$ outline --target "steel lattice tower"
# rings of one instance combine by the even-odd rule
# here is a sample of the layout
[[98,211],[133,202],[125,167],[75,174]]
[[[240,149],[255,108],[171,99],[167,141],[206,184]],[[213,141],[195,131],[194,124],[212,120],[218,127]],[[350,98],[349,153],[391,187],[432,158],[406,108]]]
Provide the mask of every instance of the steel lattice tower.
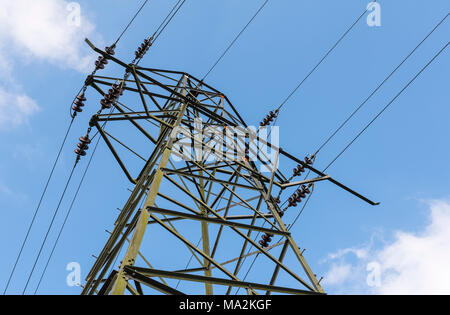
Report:
[[[96,128],[134,188],[116,220],[114,229],[88,275],[82,294],[123,294],[127,291],[132,294],[156,293],[175,294],[189,293],[177,288],[175,280],[185,283],[200,283],[207,295],[218,293],[231,293],[231,288],[244,288],[248,294],[272,293],[299,294],[324,294],[323,289],[284,222],[278,196],[274,191],[328,180],[373,205],[369,200],[317,170],[305,161],[296,158],[281,149],[277,149],[276,162],[283,158],[317,174],[316,178],[296,182],[288,178],[279,170],[269,173],[261,173],[261,165],[267,164],[266,158],[248,159],[253,150],[246,139],[238,138],[233,144],[233,159],[224,159],[214,145],[226,142],[225,135],[229,128],[247,128],[245,122],[224,94],[191,75],[183,72],[153,69],[127,64],[90,44],[92,48],[107,59],[122,67],[129,75],[123,90],[130,99],[130,103],[114,102],[115,113],[93,115],[90,122],[91,128]],[[258,255],[265,258],[267,272],[258,276],[258,282],[247,282],[238,277],[244,259],[250,255]],[[105,121],[110,129],[119,123],[133,129],[136,135],[131,141],[121,141],[103,128]],[[112,84],[123,79],[95,76],[89,78],[88,83],[104,97]],[[122,158],[117,147],[123,148],[139,157],[142,161],[134,176],[131,169],[137,165]],[[294,287],[276,286],[280,272],[298,284]],[[202,129],[223,128],[224,134],[197,133],[199,118],[203,122]],[[118,270],[111,271],[122,247],[126,252]],[[263,232],[265,239],[280,238],[279,243],[271,245],[254,237]],[[187,140],[192,144],[193,152],[180,150],[180,143]],[[149,235],[154,228],[168,237],[155,240]],[[156,242],[158,248],[145,257],[143,251]],[[136,148],[147,148],[148,159],[134,152]],[[191,255],[194,266],[180,269],[178,263],[185,264]],[[163,262],[157,269],[151,262],[156,258]],[[184,130],[183,138],[178,138],[173,130]],[[173,163],[173,158],[191,157],[185,161]],[[288,255],[292,258],[289,265],[283,262]],[[278,252],[276,256],[271,254],[274,247]],[[199,235],[202,241],[196,244]],[[211,161],[211,154],[217,159]],[[226,202],[219,208],[221,201]]]

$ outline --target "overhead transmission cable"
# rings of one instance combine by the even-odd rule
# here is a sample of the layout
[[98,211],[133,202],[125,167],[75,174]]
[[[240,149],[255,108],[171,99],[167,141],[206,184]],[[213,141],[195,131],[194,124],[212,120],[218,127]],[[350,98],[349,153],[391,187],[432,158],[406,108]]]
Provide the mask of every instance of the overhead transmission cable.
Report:
[[[437,23],[437,25],[425,36],[423,40],[420,41],[418,45],[411,50],[408,54],[399,64],[369,95],[339,126],[327,139],[316,151],[313,155],[315,159],[321,151],[338,133],[355,115],[358,111],[362,109],[367,103],[381,88],[406,62],[423,44],[427,40],[444,22],[448,17],[450,13],[447,13],[445,17]],[[283,205],[288,201],[286,200]],[[302,213],[304,209],[300,212]]]
[[[418,78],[444,50],[449,46],[450,42],[448,42],[417,74],[416,74],[412,80],[408,82],[400,92],[380,111],[362,130],[332,161],[323,171],[324,172],[335,163],[340,156],[346,151],[347,151],[354,142],[374,123],[382,114],[385,110],[389,108],[402,93]],[[288,230],[292,229],[303,212],[308,203],[311,196],[311,194],[304,204],[300,212],[296,217]]]
[[166,28],[177,14],[184,4],[185,4],[186,0],[179,0],[172,9],[163,21],[155,32],[152,37],[154,37],[153,42],[154,43],[159,37]]
[[145,0],[142,5],[130,21],[124,29],[117,39],[114,43],[113,46],[116,46],[126,32],[133,23],[134,21],[138,16],[143,9],[145,7],[149,0]]
[[371,93],[339,126],[324,142],[316,151],[314,155],[316,155],[328,144],[347,123],[352,119],[357,112],[365,106],[365,105],[380,89],[403,65],[418,49],[443,23],[448,17],[449,13],[426,35],[426,36],[400,63]]
[[79,193],[88,171],[94,156],[97,150],[101,137],[98,138],[87,165],[85,169],[80,182],[78,186],[74,196],[72,200],[68,211],[65,217],[62,225],[59,232],[50,254],[40,278],[34,293],[35,296],[38,290],[44,277],[50,262],[52,258],[56,248],[67,222]]
[[[370,10],[366,8],[357,18],[346,30],[317,63],[315,65],[312,69],[300,82],[294,89],[282,102],[276,110],[277,114],[275,118],[274,124],[276,124],[280,111],[308,79],[319,67],[329,56],[338,46],[366,14]],[[256,261],[258,254],[254,259],[249,268],[244,278],[245,281],[252,267]],[[240,291],[238,290],[236,294]]]
[[263,4],[261,5],[257,11],[248,22],[244,27],[233,40],[230,44],[209,70],[205,75],[201,81],[203,82],[215,68],[225,56],[228,52],[234,45],[241,36],[247,29],[254,20],[260,13],[262,11],[269,1],[270,0],[265,0]]
[[156,35],[160,30],[166,22],[170,17],[173,12],[178,6],[182,0],[178,0],[178,1],[173,7],[166,17],[165,18],[161,23],[154,33],[153,36],[157,36]]
[[75,164],[72,169],[70,173],[69,177],[66,183],[62,194],[60,198],[56,209],[54,213],[51,221],[46,233],[44,240],[41,245],[36,259],[35,260],[31,271],[27,279],[27,281],[23,290],[22,295],[24,295],[28,286],[35,269],[38,261],[50,232],[57,215],[59,211],[60,206],[64,197],[71,180],[73,175],[76,168],[76,164]]
[[[43,191],[39,200],[38,205],[34,212],[32,220],[27,230],[26,235],[15,261],[14,265],[7,282],[6,286],[4,290],[3,295],[5,295],[8,289],[15,272],[17,266],[29,237],[31,231],[33,227],[41,206],[42,202],[44,198],[58,162],[73,124],[76,115],[71,115],[71,121],[66,131],[64,139],[57,154],[56,158],[51,170]],[[125,28],[114,43],[113,46],[116,46],[125,33],[148,2],[150,0],[145,0],[143,4],[139,9],[132,19]],[[83,91],[85,91],[88,86],[84,85],[77,94],[78,95]],[[71,104],[75,102],[76,97],[75,97]]]
[[[276,110],[279,113],[281,110],[303,85],[308,79],[319,67],[329,56],[345,38],[366,14],[369,10],[369,8],[366,8],[348,28],[334,44],[311,70],[300,82],[292,91],[281,103]],[[275,125],[279,116],[278,113],[274,123]]]
[[[243,279],[243,281],[246,281],[247,278],[254,265],[256,262],[256,261],[261,253],[259,253],[261,252],[257,253],[249,267]],[[236,296],[239,292],[241,288],[242,287],[238,287],[236,291],[235,290],[235,294]]]
[[33,215],[32,220],[27,230],[25,238],[22,243],[20,250],[17,256],[13,267],[8,279],[6,286],[4,290],[3,295],[5,295],[8,289],[13,276],[25,246],[28,240],[31,231],[33,227],[41,205],[56,167],[65,144],[74,121],[74,118],[72,118],[65,135],[62,143],[57,154],[55,161],[53,165],[41,196]]
[[447,43],[422,69],[404,86],[386,106],[366,125],[349,143],[327,166],[324,170],[325,171],[335,163],[354,143],[378,118],[401,96],[406,89],[408,89],[411,84],[425,71],[445,50],[449,46],[450,42]]
[[[130,21],[124,28],[114,43],[110,46],[107,48],[114,50],[114,49],[127,31],[144,8],[150,0],[145,0],[141,6],[139,8],[135,14]],[[88,85],[87,86],[86,81],[84,84],[77,95],[77,96],[81,93],[85,93],[87,89]],[[97,67],[91,74],[90,76],[91,76],[95,75],[98,69]],[[75,117],[76,113],[72,114],[72,112],[71,113],[71,117]],[[76,98],[76,96],[71,104],[71,105],[75,102]],[[72,108],[70,106],[70,111],[72,111]]]
[[[354,142],[374,123],[395,101],[426,69],[430,66],[432,62],[434,62],[441,53],[449,46],[450,42],[448,42],[417,74],[416,74],[412,80],[408,82],[400,92],[380,111],[357,135],[328,165],[323,171],[324,172],[335,163],[340,156],[346,151],[347,151]],[[309,201],[312,194],[311,194],[303,205],[301,210],[291,225],[288,230],[291,230],[297,222],[299,218],[304,211]]]
[[[323,148],[348,122],[369,100],[398,70],[415,52],[443,23],[448,18],[449,12],[427,35],[402,61],[382,82],[369,96],[338,128],[319,148],[313,156],[316,157],[317,155]],[[448,46],[450,43],[447,43],[427,64],[383,109],[373,118],[351,142],[339,153],[323,171],[324,172],[336,162],[345,152],[382,114],[422,73]],[[302,85],[306,80],[325,59],[329,54],[358,22],[365,14],[367,9],[344,34],[332,48],[300,83],[297,87],[282,103],[278,109],[280,110]],[[289,228],[290,231],[298,220],[301,215],[304,211],[310,199],[311,195],[309,195],[301,210]],[[244,280],[246,279],[258,256],[256,256],[246,274]]]
[[[75,170],[78,163],[78,158],[73,167],[66,184],[55,211],[39,251],[34,263],[31,271],[24,288],[22,294],[25,294],[27,288],[31,279],[40,257],[54,223],[56,217],[59,212],[60,207],[72,178]],[[42,279],[47,268],[60,237],[72,208],[85,177],[86,174],[96,150],[100,139],[100,137],[98,137],[97,143],[94,149],[88,164],[77,190],[63,224],[60,230],[59,234],[51,252],[50,256],[48,260],[43,273],[39,281],[38,286],[39,287]],[[107,121],[104,122],[103,126],[106,126]],[[35,295],[37,291],[36,288]]]
[[[36,289],[34,293],[35,295],[39,288],[55,250],[71,212],[73,206],[77,198],[82,185],[98,146],[100,138],[99,137],[96,144],[84,173],[79,184],[76,192],[73,198],[69,209],[67,213],[51,252],[40,278]],[[166,18],[161,24],[158,28],[155,34],[158,33],[157,37],[153,40],[156,40],[162,33],[167,26],[172,20],[186,1],[187,0],[180,0],[170,12]],[[34,272],[34,270],[38,261],[44,245],[45,245],[48,234],[51,229],[56,215],[59,209],[60,204],[58,206],[55,215],[50,225],[49,230],[42,244],[41,248],[34,264],[33,268],[29,277],[23,293],[25,292],[29,282]],[[119,38],[116,42],[117,43],[141,11],[148,1],[146,0],[140,8]],[[137,65],[142,59],[142,57],[135,59]],[[61,198],[60,203],[64,197],[67,187],[66,187]],[[73,170],[70,176],[67,184],[68,185],[71,179],[73,174]],[[108,118],[104,123],[102,127],[106,125],[108,121]],[[77,162],[75,162],[74,169],[76,168]],[[177,6],[179,6],[174,13],[173,12]],[[181,1],[181,5],[178,5]],[[113,108],[110,113],[111,115]]]

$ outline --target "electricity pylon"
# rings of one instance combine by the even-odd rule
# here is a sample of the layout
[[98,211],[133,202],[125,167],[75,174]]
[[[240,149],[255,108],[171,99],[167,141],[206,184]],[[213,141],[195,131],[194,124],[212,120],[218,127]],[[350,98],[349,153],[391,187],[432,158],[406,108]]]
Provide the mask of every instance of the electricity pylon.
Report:
[[[282,218],[284,212],[281,208],[279,192],[302,185],[307,194],[314,183],[321,181],[330,181],[367,202],[374,203],[314,168],[309,162],[298,159],[260,137],[258,132],[249,128],[226,96],[206,83],[187,73],[129,65],[90,44],[95,51],[122,68],[130,75],[128,79],[94,76],[88,79],[90,85],[108,101],[107,88],[120,81],[127,101],[113,101],[115,112],[94,115],[89,123],[92,128],[96,128],[126,176],[134,186],[129,198],[123,206],[108,240],[89,273],[82,294],[183,294],[202,291],[206,294],[230,294],[233,288],[242,288],[249,294],[271,293],[294,294],[324,294],[323,290]],[[301,181],[286,178],[277,168],[283,157],[283,163],[294,163],[315,173],[318,177]],[[243,263],[248,256],[259,256],[263,264],[251,282],[243,279]],[[122,248],[126,251],[117,270],[112,270]],[[123,158],[124,151],[136,157],[142,164]],[[131,139],[125,141],[111,134],[116,126],[120,135]],[[256,142],[272,149],[270,153],[260,149]],[[276,285],[282,273],[285,285]],[[270,245],[273,237],[280,238],[278,243]],[[138,153],[139,150],[147,151],[147,155]],[[192,264],[185,265],[191,257]],[[131,128],[127,134],[124,127]],[[297,203],[291,200],[290,205]]]

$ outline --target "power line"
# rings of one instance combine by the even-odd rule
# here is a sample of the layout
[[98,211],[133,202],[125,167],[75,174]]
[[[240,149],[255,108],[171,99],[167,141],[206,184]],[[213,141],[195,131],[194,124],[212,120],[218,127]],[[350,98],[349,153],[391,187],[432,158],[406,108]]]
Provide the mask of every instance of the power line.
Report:
[[418,49],[422,45],[441,25],[448,17],[449,15],[448,13],[427,35],[400,63],[376,88],[346,119],[327,139],[318,149],[314,155],[317,155],[336,135],[353,117],[379,90],[403,65]]
[[[186,1],[187,0],[183,0],[182,3],[181,0],[179,0],[175,5],[161,24],[156,31],[153,36],[154,36],[153,43],[155,42],[177,14],[182,7]],[[175,13],[174,11],[175,9]]]
[[[50,182],[53,176],[54,171],[61,155],[62,151],[64,147],[69,133],[73,124],[76,115],[73,115],[69,126],[66,132],[62,145],[61,145],[54,163],[47,181],[43,192],[41,195],[40,200],[34,214],[31,222],[29,226],[24,240],[11,272],[6,286],[4,290],[3,295],[5,295],[9,287],[11,281],[16,269],[18,263],[20,259],[32,228],[33,227],[38,213],[44,197],[48,188]],[[113,45],[115,47],[125,33],[148,2],[150,0],[146,0],[125,28]],[[77,95],[81,94],[81,91],[85,91],[86,84],[85,86],[81,88],[79,93]],[[77,99],[75,97],[72,103]]]
[[295,218],[292,224],[289,226],[288,231],[290,231],[294,226],[297,222],[298,220],[305,210],[305,209],[309,202],[314,191],[312,191],[312,192],[308,197],[303,205],[303,206],[300,211]]
[[[41,245],[39,252],[37,256],[30,274],[22,294],[24,294],[27,288],[35,269],[50,232],[52,228],[56,217],[59,211],[60,206],[63,200],[75,170],[78,164],[80,155],[78,156],[75,162],[73,167],[58,204],[45,237]],[[53,254],[66,223],[67,220],[77,196],[83,182],[88,169],[97,148],[100,139],[100,135],[95,147],[82,178],[75,195],[73,199],[70,207],[55,243],[45,268],[44,271],[45,272]],[[104,128],[109,120],[110,116],[109,115],[101,127]],[[41,275],[38,286],[39,287],[41,281],[44,274]],[[112,108],[109,114],[111,115],[115,109]],[[90,140],[92,141],[98,133]],[[36,294],[37,288],[35,292]]]
[[[78,187],[62,226],[61,227],[58,235],[44,269],[39,281],[36,289],[34,294],[36,294],[42,281],[55,250],[60,238],[71,212],[73,206],[83,183],[91,162],[96,150],[99,143],[100,138],[99,138],[86,168]],[[185,2],[187,0],[183,0],[180,6],[177,5],[181,2],[180,0],[176,5],[170,12],[169,14],[157,30],[155,34],[160,30],[155,40],[159,37],[164,30],[178,12]],[[25,291],[31,278],[42,251],[42,249],[46,242],[48,234],[52,227],[55,216],[54,216],[46,236],[40,250],[37,258],[31,272],[24,290]],[[114,45],[118,42],[123,35],[148,2],[147,0],[140,8],[133,18],[119,37]],[[60,201],[61,202],[65,194],[68,185],[70,181],[77,163],[76,163],[67,184]],[[169,18],[176,6],[178,7],[171,17]],[[58,213],[60,203],[56,211]],[[106,126],[108,119],[104,124]],[[166,23],[162,28],[161,30],[161,26]]]
[[71,213],[72,209],[77,198],[80,190],[90,166],[98,146],[100,141],[101,137],[98,137],[96,144],[92,152],[92,154],[89,160],[77,189],[75,194],[72,200],[68,211],[66,215],[63,223],[61,227],[49,257],[47,261],[36,288],[34,294],[35,296],[37,292],[44,277],[55,250],[59,241],[65,226]]
[[[90,165],[96,150],[99,143],[100,138],[99,138],[83,175],[69,209],[69,210],[61,227],[58,235],[51,252],[39,281],[36,289],[34,295],[37,292],[50,262],[52,257],[71,212],[73,206],[83,183],[85,177]],[[34,272],[37,263],[40,257],[42,250],[45,245],[48,235],[53,225],[54,220],[58,211],[63,198],[66,192],[67,188],[77,164],[76,162],[73,169],[59,203],[54,216],[51,223],[41,247],[25,287],[24,293]],[[181,4],[169,19],[166,18],[161,25],[166,21],[167,21],[163,28],[159,27],[160,31],[155,40],[159,37],[164,30],[178,12],[185,2],[187,0],[184,0]],[[119,38],[116,42],[117,43],[120,38],[125,32],[144,7],[149,0],[147,0],[140,8]],[[172,9],[168,16],[175,10]],[[108,121],[107,119],[103,126],[105,126]],[[181,0],[177,4],[181,2]]]
[[[369,122],[363,130],[343,149],[323,171],[324,172],[335,163],[338,158],[366,131],[375,120],[379,118],[384,111],[408,88],[421,74],[447,47],[450,44],[448,43],[439,52],[407,85],[395,96],[393,100],[386,105],[375,117],[371,122]],[[304,211],[312,195],[311,193],[308,197],[301,210],[294,220],[292,224],[288,230],[291,230],[294,226],[301,215]],[[449,16],[447,15],[441,22],[439,25]],[[430,33],[427,37],[432,34]]]
[[319,61],[312,69],[300,82],[297,86],[286,98],[279,106],[276,111],[275,119],[273,125],[275,125],[279,117],[279,113],[284,106],[300,88],[307,80],[317,69],[327,58],[343,40],[358,23],[370,9],[366,8],[363,13],[359,16],[357,18],[344,33],[336,42],[325,54]]
[[[112,50],[112,54],[114,54],[114,49],[123,36],[138,16],[141,12],[148,2],[150,0],[145,0],[141,7],[138,10],[130,21],[124,29],[116,40],[111,46],[107,47],[107,51],[108,49]],[[87,83],[85,82],[83,86],[82,86],[80,90],[74,98],[71,104],[71,105],[74,104],[78,96],[81,92],[83,96],[88,87]],[[70,105],[69,109],[70,115],[73,119],[77,114],[77,112],[72,112],[73,108]],[[90,75],[91,77],[95,75],[96,73],[100,68],[96,67],[92,73]]]
[[153,36],[157,36],[156,35],[167,20],[182,0],[178,0],[178,2],[174,5],[172,9],[162,22],[154,33]]
[[[449,15],[448,13],[432,30],[402,61],[388,76],[369,96],[339,127],[316,152],[314,155],[316,157],[317,155],[323,148],[344,126],[368,101],[398,70],[411,56],[436,30],[447,18]],[[450,43],[446,44],[427,64],[394,98],[394,99],[385,106],[375,117],[336,157],[324,170],[324,172],[335,163],[338,158],[370,127],[393,102],[412,84],[433,61],[447,48]],[[300,212],[299,212],[288,230],[291,230],[295,225],[300,217],[303,213],[310,200],[312,193],[305,202]],[[244,279],[246,278],[251,268],[256,261],[257,257],[255,257]],[[296,90],[281,104],[280,109],[295,92]],[[297,89],[302,85],[314,70],[300,83]],[[365,13],[354,23],[351,28],[359,21]]]
[[450,42],[449,41],[429,62],[414,76],[412,80],[410,80],[392,100],[373,118],[356,136],[330,163],[324,170],[325,171],[335,163],[340,156],[347,151],[354,142],[373,124],[397,99],[428,67],[433,63],[435,59],[437,59],[440,54],[449,46]]
[[45,186],[36,209],[35,210],[32,220],[28,228],[24,241],[23,241],[12,270],[8,279],[6,286],[4,290],[3,295],[5,295],[8,289],[13,276],[24,249],[37,216],[44,197],[48,188],[50,182],[61,154],[66,142],[69,133],[72,127],[75,118],[72,118],[65,135],[62,143],[58,152]]
[[114,46],[118,45],[116,44],[118,43],[129,28],[140,13],[146,5],[147,4],[149,0],[145,0],[141,7],[139,9],[127,25],[117,39],[113,45]]
[[22,295],[26,294],[25,293],[34,271],[46,242],[57,215],[59,211],[60,206],[64,197],[71,180],[73,175],[76,168],[77,163],[75,163],[70,173],[69,177],[67,181],[61,197],[58,204],[46,233],[45,237],[42,243],[37,256],[34,262],[31,272],[28,277],[26,284],[23,290]]
[[[325,54],[319,61],[312,69],[300,82],[297,86],[286,98],[280,105],[277,109],[278,113],[283,107],[300,88],[307,80],[317,69],[345,38],[364,16],[368,11],[367,7],[362,14],[357,17],[357,18],[343,34],[335,43]],[[254,259],[247,272],[244,279],[246,279],[252,267],[258,258],[258,254]],[[301,212],[300,211],[300,216],[303,211],[307,203],[305,203]],[[274,124],[276,124],[279,115],[277,114]],[[294,222],[296,222],[299,216],[298,216]],[[236,292],[236,295],[239,291],[239,288]],[[309,201],[309,196],[308,199]]]
[[[61,145],[47,181],[42,194],[41,195],[38,205],[35,211],[30,225],[29,226],[24,240],[11,272],[6,286],[4,290],[3,295],[5,295],[9,287],[11,281],[16,269],[18,263],[21,257],[22,253],[27,241],[32,228],[33,227],[38,213],[44,197],[48,188],[50,182],[53,176],[54,171],[59,160],[61,154],[66,142],[68,135],[69,134],[75,118],[75,116],[72,116],[72,119],[68,128],[65,135],[62,145]],[[149,0],[146,0],[137,12],[130,22],[125,28],[114,44],[114,46],[119,42],[122,37],[142,10]],[[82,87],[77,95],[84,89]]]
[[215,68],[220,62],[224,57],[237,41],[250,25],[253,21],[260,13],[270,0],[265,0],[265,1],[257,11],[254,15],[244,27],[225,50],[222,54],[205,75],[201,81],[204,81]]
[[[189,258],[187,265],[186,263],[185,269],[187,269],[190,265],[194,257],[194,254],[191,254],[190,259]],[[178,280],[177,284],[175,288],[175,289],[179,289],[178,288],[181,282],[181,280]],[[202,239],[201,237],[197,243],[196,247],[199,247],[200,244],[202,240]]]
[[[337,134],[350,120],[381,88],[403,65],[418,49],[443,23],[448,17],[450,13],[448,13],[425,37],[399,64],[376,88],[346,119],[327,139],[318,149],[313,156],[316,157],[320,152]],[[295,223],[299,217],[303,213],[306,203],[294,222]],[[287,201],[282,204],[284,205]]]
[[358,23],[364,16],[368,11],[370,9],[365,9],[364,11],[353,23],[337,41],[326,53],[320,60],[313,68],[303,79],[298,85],[286,98],[280,105],[277,110],[281,110],[281,109],[291,98],[306,81],[316,70],[326,59],[342,41]]
[[[257,258],[259,257],[260,253],[257,253],[251,264],[248,269],[243,279],[244,282],[247,278],[251,270],[256,262]],[[239,287],[238,287],[235,293],[236,296],[239,292],[241,288]]]

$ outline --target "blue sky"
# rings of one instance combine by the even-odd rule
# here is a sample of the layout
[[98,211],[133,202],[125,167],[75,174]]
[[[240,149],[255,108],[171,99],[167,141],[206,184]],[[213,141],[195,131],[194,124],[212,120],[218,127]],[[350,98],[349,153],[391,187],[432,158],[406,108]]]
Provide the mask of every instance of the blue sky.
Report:
[[[329,293],[355,293],[450,292],[449,258],[450,237],[443,227],[450,217],[448,146],[450,105],[449,82],[450,59],[448,48],[365,134],[329,170],[330,175],[382,204],[372,208],[328,183],[317,186],[316,191],[293,233],[315,273],[320,277],[325,275],[324,288]],[[114,41],[142,1],[109,0],[80,1],[82,18],[80,27],[68,27],[66,21],[66,0],[19,1],[12,4],[1,0],[0,25],[0,107],[0,132],[3,148],[0,158],[0,246],[4,256],[0,263],[0,284],[5,284],[62,138],[69,121],[68,105],[91,69],[93,56],[82,40],[86,35],[101,47]],[[420,1],[381,1],[381,27],[369,27],[364,18],[286,105],[279,119],[281,146],[300,157],[312,153],[342,121],[426,35],[450,11],[448,0]],[[272,0],[210,76],[209,83],[226,93],[248,124],[257,125],[265,115],[282,101],[363,10],[369,0],[321,1]],[[99,253],[107,238],[106,229],[111,230],[117,210],[127,198],[129,185],[103,144],[101,144],[39,293],[79,294],[79,289],[66,286],[66,265],[70,262],[80,262],[84,277],[95,260],[90,255]],[[182,70],[199,77],[205,73],[263,1],[237,1],[189,0],[142,63],[155,68]],[[323,168],[374,115],[447,43],[450,25],[448,19],[317,158],[318,168]],[[97,101],[91,101],[85,112],[77,119],[10,289],[10,294],[21,292],[74,159],[73,150],[79,137],[86,129],[89,116],[97,110]],[[117,49],[119,58],[130,61],[137,44],[154,31],[175,1],[150,0],[148,5],[126,34]],[[377,261],[382,269],[382,288],[373,288],[366,284],[366,265]],[[55,224],[60,225],[81,174],[79,169]],[[40,272],[49,253],[50,241],[38,266]],[[38,277],[38,271],[30,284],[32,294]],[[49,237],[52,242],[58,233],[55,228]],[[252,279],[256,279],[261,269],[256,268]],[[412,273],[416,279],[406,281]]]

